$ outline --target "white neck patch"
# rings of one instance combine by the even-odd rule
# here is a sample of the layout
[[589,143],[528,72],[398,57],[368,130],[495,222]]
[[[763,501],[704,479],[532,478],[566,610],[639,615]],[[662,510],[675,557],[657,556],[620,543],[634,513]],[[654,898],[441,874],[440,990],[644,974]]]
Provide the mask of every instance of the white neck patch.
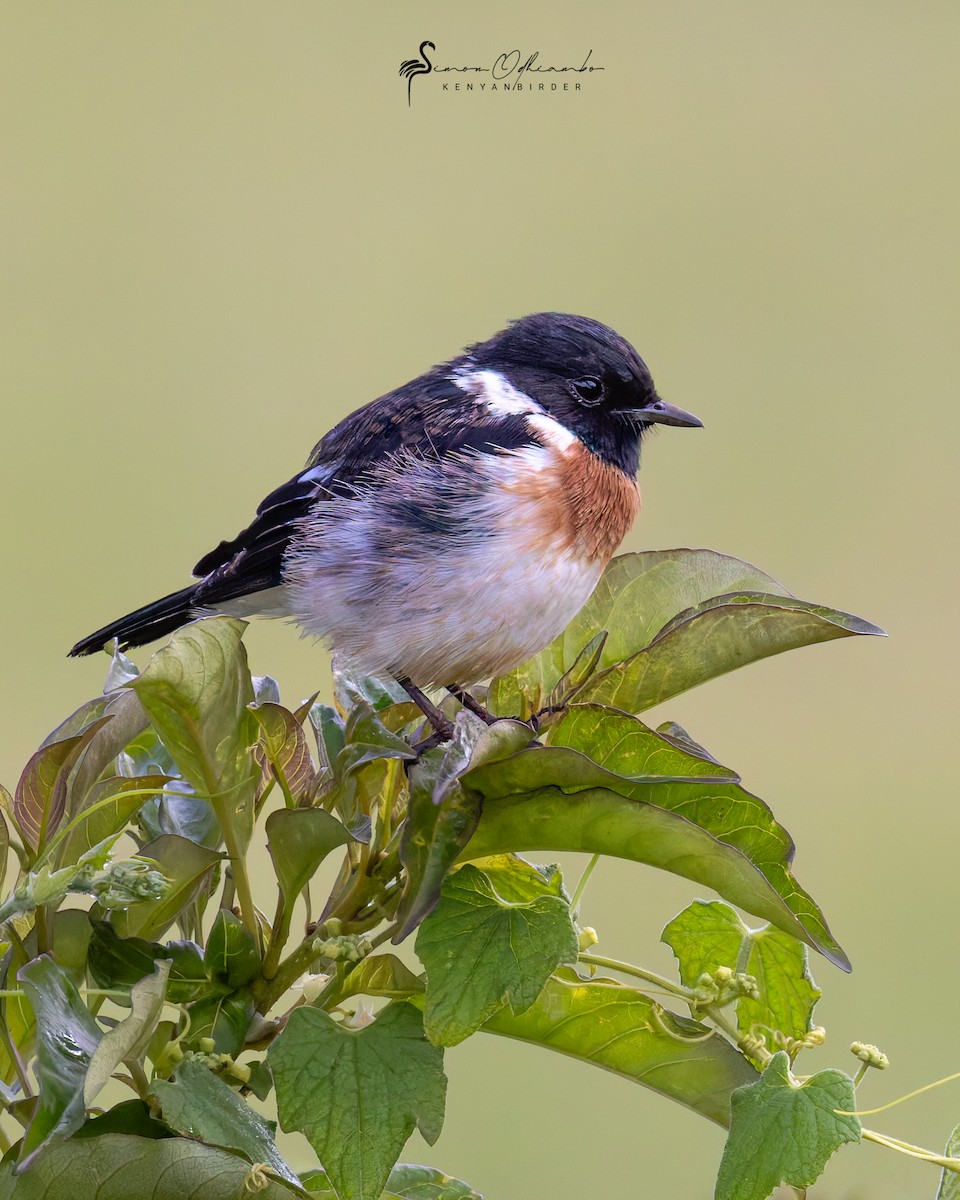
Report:
[[545,411],[533,398],[517,389],[499,372],[492,370],[474,370],[463,368],[454,372],[451,378],[457,386],[494,415],[502,416],[513,415],[541,414]]
[[548,414],[533,398],[517,389],[499,372],[492,370],[471,370],[462,368],[454,373],[451,378],[456,385],[490,413],[497,416],[520,415],[525,416],[527,426],[549,445],[564,453],[577,441],[574,434]]

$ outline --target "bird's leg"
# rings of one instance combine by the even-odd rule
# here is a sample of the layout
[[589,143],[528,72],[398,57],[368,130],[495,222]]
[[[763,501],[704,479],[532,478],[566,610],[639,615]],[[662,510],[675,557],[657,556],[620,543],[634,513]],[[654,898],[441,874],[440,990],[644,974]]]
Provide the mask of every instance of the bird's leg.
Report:
[[425,742],[419,744],[418,749],[426,749],[452,739],[454,732],[453,725],[449,720],[410,679],[405,677],[396,680],[425,715],[435,731],[434,735]]
[[446,690],[465,708],[485,722],[488,726],[493,724],[499,719],[493,715],[468,692],[456,686],[448,686]]

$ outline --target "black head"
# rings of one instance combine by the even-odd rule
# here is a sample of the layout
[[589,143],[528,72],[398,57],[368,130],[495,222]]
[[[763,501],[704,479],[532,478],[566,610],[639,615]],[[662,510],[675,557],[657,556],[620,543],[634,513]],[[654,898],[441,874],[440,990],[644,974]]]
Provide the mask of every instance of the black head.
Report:
[[578,437],[595,453],[632,475],[638,468],[640,439],[655,423],[696,427],[702,424],[697,418],[659,399],[649,370],[634,348],[611,328],[588,318],[564,313],[538,313],[521,318],[490,339],[469,349],[469,364],[474,369],[498,372],[517,391],[537,402],[551,416]]

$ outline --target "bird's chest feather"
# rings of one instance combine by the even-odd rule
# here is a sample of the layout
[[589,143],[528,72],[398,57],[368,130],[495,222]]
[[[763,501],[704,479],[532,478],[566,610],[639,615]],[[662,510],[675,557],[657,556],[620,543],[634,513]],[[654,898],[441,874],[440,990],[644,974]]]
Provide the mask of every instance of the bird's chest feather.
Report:
[[517,529],[518,536],[524,538],[528,553],[559,553],[581,559],[585,563],[606,563],[619,546],[640,510],[640,495],[636,482],[586,449],[578,440],[561,451],[554,447],[521,452],[505,459],[503,489],[523,515],[526,529]]
[[636,484],[574,442],[562,448],[540,446],[443,465],[443,470],[423,471],[400,465],[377,491],[336,502],[319,514],[288,563],[287,580],[295,617],[308,631],[324,636],[334,649],[370,670],[410,676],[419,683],[473,682],[513,668],[558,635],[589,597],[640,507]]

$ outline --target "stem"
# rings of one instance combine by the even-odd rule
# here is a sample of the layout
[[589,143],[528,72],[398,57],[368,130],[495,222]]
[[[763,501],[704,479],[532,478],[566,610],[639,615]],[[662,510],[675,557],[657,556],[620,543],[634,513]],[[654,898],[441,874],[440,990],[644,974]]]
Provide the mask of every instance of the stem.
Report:
[[268,980],[264,979],[262,988],[257,986],[260,981],[255,981],[252,988],[257,1004],[257,1011],[265,1015],[289,988],[310,966],[318,956],[313,947],[314,935],[310,934],[304,941],[285,961],[280,964],[273,978]]
[[265,979],[271,979],[276,974],[283,947],[288,938],[292,916],[292,912],[288,912],[286,903],[282,891],[278,896],[278,903],[271,931],[269,947],[263,961],[261,973]]
[[960,1173],[960,1159],[941,1155],[863,1127],[861,1131],[862,1138],[917,1159],[929,1162],[956,1173]]
[[0,1040],[11,1061],[19,1084],[24,1097],[29,1097],[32,1092],[26,1065],[10,1033],[6,1019],[1,1019],[0,1024]]
[[588,862],[582,874],[574,892],[569,906],[571,912],[576,912],[582,895],[591,876],[600,859],[600,853],[595,853]]
[[245,860],[227,806],[228,802],[224,797],[211,795],[210,799],[219,823],[229,858],[243,923],[255,940],[257,946],[261,946],[261,935]]
[[150,1087],[149,1082],[142,1066],[136,1059],[131,1059],[124,1062],[130,1073],[132,1080],[135,1085],[134,1089],[142,1100],[146,1100]]
[[769,1063],[773,1056],[765,1047],[745,1038],[736,1026],[728,1019],[719,1008],[711,1005],[703,1007],[700,1011],[705,1016],[742,1052],[755,1059],[765,1066]]
[[48,953],[51,948],[47,918],[47,910],[45,905],[39,905],[35,911],[35,929],[37,938],[38,952],[40,954]]
[[392,937],[395,933],[397,929],[397,924],[393,923],[380,933],[370,940],[370,945],[371,951],[377,948]]
[[587,953],[581,953],[578,959],[582,962],[616,971],[653,984],[657,987],[689,1003],[693,1001],[694,995],[692,991],[665,978],[655,973],[633,965],[599,955]]
[[[957,1072],[925,1085],[876,1108],[866,1109],[857,1109],[854,1115],[860,1116],[873,1115],[883,1112],[928,1091],[960,1078],[960,1072]],[[859,1081],[864,1071],[870,1067],[870,1063],[863,1063],[857,1074],[855,1082]]]

